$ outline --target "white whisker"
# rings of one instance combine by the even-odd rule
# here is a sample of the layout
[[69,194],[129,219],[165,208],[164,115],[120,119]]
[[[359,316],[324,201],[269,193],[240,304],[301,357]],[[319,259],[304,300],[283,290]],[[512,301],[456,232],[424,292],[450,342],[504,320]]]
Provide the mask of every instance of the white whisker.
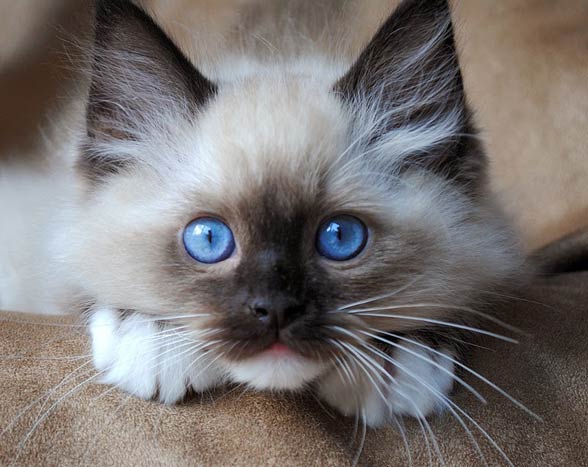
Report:
[[392,292],[380,295],[370,298],[364,300],[358,301],[340,307],[335,311],[341,311],[346,310],[355,306],[362,305],[376,301],[394,296],[407,289],[419,280],[423,275],[418,276],[408,283],[397,289]]
[[[404,365],[399,364],[397,360],[391,359],[393,360],[392,364],[397,368],[404,372],[425,388],[442,403],[444,404],[463,428],[466,434],[470,439],[484,464],[487,465],[487,462],[483,453],[478,443],[472,433],[458,413],[455,412],[454,407],[460,411],[465,416],[469,419],[469,415],[463,411],[455,404],[441,393],[432,387],[405,367]],[[378,349],[364,342],[364,347],[377,355],[381,356],[382,352]],[[496,444],[496,448],[505,456],[506,456],[500,448]],[[441,456],[440,451],[438,451],[438,455]],[[419,390],[415,386],[414,390]]]
[[[403,444],[404,444],[407,457],[407,463],[409,467],[413,466],[412,454],[405,428],[401,422],[399,417],[393,416],[392,419],[393,422],[397,427],[402,439]],[[432,464],[432,459],[430,453],[430,448],[428,445],[428,439],[426,443],[429,449],[429,456],[430,464]]]
[[427,318],[393,314],[363,313],[360,314],[364,316],[388,318],[421,322],[465,330],[479,334],[486,335],[507,342],[514,344],[518,344],[518,341],[509,337],[505,336],[489,331],[465,325],[439,320]]
[[418,303],[416,304],[397,305],[377,307],[354,310],[349,310],[346,312],[353,314],[365,314],[362,312],[380,311],[401,309],[424,308],[442,308],[454,310],[465,311],[483,318],[513,332],[525,335],[529,334],[520,329],[486,313],[484,313],[469,307],[435,303]]
[[[411,339],[389,332],[384,332],[382,333],[398,339],[405,341],[426,349],[453,363],[479,379],[494,389],[526,413],[541,422],[542,418],[536,414],[519,401],[505,391],[490,380],[461,362],[437,350],[423,344],[415,340]],[[375,328],[371,330],[378,332]]]
[[60,403],[93,380],[102,374],[104,372],[98,372],[76,385],[73,389],[68,391],[51,405],[36,421],[29,430],[23,439],[22,439],[17,448],[17,452],[11,464],[11,465],[15,465],[26,444],[39,426],[42,423],[50,416]]
[[[41,402],[43,399],[47,399],[62,386],[78,376],[80,376],[75,374],[83,368],[92,363],[91,359],[75,369],[62,379],[58,384],[30,403],[26,407],[22,409],[19,413],[0,433],[0,438],[5,434],[30,410],[37,404]],[[91,369],[81,374],[83,375],[87,374],[93,370]]]
[[[418,423],[428,431],[435,450],[441,463],[445,464],[435,436],[424,415],[409,396],[400,391],[396,379],[377,362],[359,349],[355,347],[349,347],[348,344],[341,342],[355,357],[355,362],[359,364],[359,368],[364,372],[386,407],[391,411],[390,403],[379,389],[368,369],[372,370],[383,386],[386,386],[383,376],[387,377],[393,384],[388,387],[411,404],[419,416],[417,419],[422,419]],[[368,350],[372,350],[364,344],[363,346]],[[356,337],[361,343],[361,338]],[[425,442],[428,446],[428,441]]]
[[[219,341],[205,342],[192,341],[184,342],[179,341],[180,343],[159,353],[146,362],[146,364],[155,361],[155,364],[148,369],[151,371],[160,367],[171,360],[176,359],[187,354],[191,355]],[[162,356],[172,353],[169,358],[161,360]],[[182,349],[186,349],[178,353],[173,353]],[[176,342],[172,342],[172,344],[176,344]]]
[[40,357],[21,355],[16,355],[0,356],[0,361],[19,360],[29,360],[52,361],[74,361],[86,359],[93,357],[90,353],[86,355],[74,356],[52,357]]
[[[338,347],[344,352],[346,348],[348,352],[355,356],[356,362],[358,363],[362,362],[367,365],[371,365],[360,353],[357,348],[353,347],[346,343],[329,339],[332,343]],[[375,381],[372,374],[362,365],[359,365],[359,368],[363,370],[364,373],[371,383],[372,383],[373,387],[381,398],[386,403],[387,399],[382,392],[379,386]],[[385,382],[379,373],[374,374],[378,378],[382,385],[385,385]]]
[[[418,377],[404,366],[396,362],[396,367],[403,371],[417,381],[434,395],[444,402],[447,408],[457,417],[462,418],[457,415],[453,409],[457,410],[460,413],[477,428],[480,433],[487,439],[509,465],[514,467],[514,465],[506,454],[489,434],[479,424],[476,420],[451,400]],[[485,458],[477,442],[469,430],[466,430],[470,433],[470,437],[475,444],[476,449],[486,464]]]
[[[340,357],[333,353],[333,355],[338,363],[342,366],[339,368],[336,364],[335,367],[340,377],[342,382],[345,383],[346,381],[343,376],[346,375],[348,383],[350,388],[357,408],[361,407],[360,400],[358,396],[357,391],[353,390],[357,387],[357,382],[353,373],[353,372],[347,363],[344,357]],[[354,411],[354,428],[352,434],[352,441],[354,441],[357,435],[359,420],[358,410]],[[341,374],[341,370],[344,371],[344,375]]]
[[432,365],[449,376],[460,384],[470,392],[481,402],[485,404],[487,403],[486,399],[476,390],[461,378],[452,372],[433,360],[417,353],[406,347],[399,344],[383,338],[372,333],[361,331],[364,334],[374,339],[402,350]]
[[[355,338],[361,346],[382,358],[398,368],[403,369],[403,367],[394,359],[377,348],[364,341],[358,336],[347,330],[336,326],[329,326],[329,328],[333,328],[345,334]],[[384,375],[390,379],[395,386],[396,379],[380,365],[376,362],[372,360],[372,365]],[[424,416],[419,409],[406,394],[404,394],[397,388],[393,387],[396,393],[405,398],[412,405],[423,420],[426,420]],[[402,370],[421,384],[428,387],[430,391],[436,391],[432,394],[439,398],[440,393],[429,386],[423,381],[411,372]],[[440,459],[443,458],[434,434],[428,424],[426,425],[432,440],[434,440],[435,448]],[[469,431],[462,419],[456,413],[455,415],[461,423],[464,428]],[[483,459],[483,455],[478,445],[478,450]],[[472,388],[473,394],[480,394]],[[377,387],[371,378],[370,379],[375,388]],[[363,352],[359,352],[365,357],[368,358]],[[485,402],[485,399],[480,395],[481,400]],[[451,373],[452,377],[456,376]],[[471,440],[474,440],[473,435]],[[383,380],[379,378],[381,382]],[[454,411],[450,408],[452,412]]]
[[365,412],[364,407],[360,408],[361,417],[361,425],[362,429],[360,438],[360,442],[356,453],[353,459],[352,464],[353,467],[357,466],[363,450],[365,442],[367,429],[367,424]]

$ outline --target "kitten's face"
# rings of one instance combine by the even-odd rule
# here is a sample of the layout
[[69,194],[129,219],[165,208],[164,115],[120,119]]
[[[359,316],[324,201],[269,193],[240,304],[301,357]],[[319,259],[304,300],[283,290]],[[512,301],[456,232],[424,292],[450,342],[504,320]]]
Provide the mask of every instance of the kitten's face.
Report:
[[[367,87],[353,95],[359,74],[353,70],[335,86],[327,79],[296,75],[276,70],[214,88],[202,76],[183,77],[187,66],[172,45],[136,9],[126,6],[115,10],[109,28],[129,29],[137,40],[117,68],[112,62],[124,56],[117,50],[105,64],[98,63],[90,98],[89,119],[90,155],[80,164],[92,180],[68,231],[69,258],[87,295],[99,304],[170,317],[201,331],[236,380],[261,388],[298,388],[328,369],[332,358],[365,337],[359,331],[400,331],[424,326],[420,319],[437,319],[455,314],[453,307],[466,305],[476,298],[478,288],[492,288],[511,273],[513,266],[508,236],[485,203],[482,188],[471,181],[470,168],[484,165],[480,162],[464,163],[463,178],[472,184],[465,189],[453,164],[444,171],[437,167],[454,152],[465,158],[480,158],[478,147],[462,147],[454,141],[467,120],[451,94],[435,110],[403,115],[402,123],[391,123],[388,109],[360,103],[358,95],[366,98]],[[186,229],[196,219],[219,220],[235,245],[217,261],[199,261],[186,240]],[[122,73],[139,48],[155,65],[128,73],[143,87],[145,106],[134,116],[137,89],[118,86],[115,94],[128,109],[120,115],[117,108],[106,108],[105,95],[114,82],[108,73]],[[350,219],[360,237],[350,255],[333,257],[322,243],[322,232],[345,249],[345,234],[331,229]],[[110,29],[100,24],[97,35],[102,47],[122,47],[121,43],[108,41]],[[159,101],[170,105],[157,108],[150,97],[160,91]],[[429,164],[426,158],[437,150],[441,162]],[[377,308],[371,313],[352,313],[356,309]],[[217,231],[209,231],[208,242],[216,241]],[[161,87],[173,82],[173,90],[163,93]],[[197,112],[191,108],[190,100],[198,102]],[[171,65],[169,76],[160,76]],[[417,154],[422,161],[409,162]]]

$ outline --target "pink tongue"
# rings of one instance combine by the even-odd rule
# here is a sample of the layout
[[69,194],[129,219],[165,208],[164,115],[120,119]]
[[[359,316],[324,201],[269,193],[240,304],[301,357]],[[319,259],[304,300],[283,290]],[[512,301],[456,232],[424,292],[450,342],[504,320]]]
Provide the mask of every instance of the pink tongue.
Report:
[[272,352],[273,353],[282,354],[291,352],[291,349],[287,346],[279,342],[276,342],[270,346],[268,350]]

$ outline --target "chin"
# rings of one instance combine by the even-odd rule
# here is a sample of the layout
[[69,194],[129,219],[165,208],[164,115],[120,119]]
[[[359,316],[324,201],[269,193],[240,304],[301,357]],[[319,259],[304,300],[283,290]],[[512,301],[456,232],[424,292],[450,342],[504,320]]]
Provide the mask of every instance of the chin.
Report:
[[301,389],[325,372],[327,365],[321,362],[309,359],[291,352],[275,354],[271,352],[263,352],[258,355],[243,360],[226,362],[226,369],[235,383],[244,383],[255,390],[276,390],[293,391]]

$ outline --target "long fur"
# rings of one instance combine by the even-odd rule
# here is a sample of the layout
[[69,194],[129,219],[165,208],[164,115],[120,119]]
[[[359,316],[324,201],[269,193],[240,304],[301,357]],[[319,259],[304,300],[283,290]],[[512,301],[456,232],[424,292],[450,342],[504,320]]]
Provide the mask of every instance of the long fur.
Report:
[[[391,421],[384,408],[395,414],[422,417],[445,406],[453,380],[452,346],[436,346],[444,358],[416,348],[411,352],[376,346],[370,333],[411,335],[425,328],[442,337],[447,327],[474,331],[490,295],[520,279],[522,262],[516,239],[486,189],[485,159],[465,102],[447,3],[409,0],[387,21],[355,62],[342,67],[314,56],[260,63],[257,59],[218,80],[200,74],[146,14],[127,2],[100,1],[85,126],[80,134],[79,159],[65,171],[63,191],[68,201],[52,203],[54,226],[29,239],[47,242],[45,261],[60,279],[59,296],[67,295],[69,303],[92,309],[91,327],[96,365],[106,372],[106,380],[142,397],[158,396],[167,403],[181,399],[189,388],[201,390],[229,379],[260,389],[300,389],[316,383],[319,393],[344,413],[361,412],[366,423],[377,425]],[[240,280],[253,289],[262,281],[257,257],[271,257],[270,246],[283,240],[277,251],[291,250],[285,274],[301,269],[310,311],[288,342],[296,352],[285,359],[264,353],[254,340],[238,337],[249,324],[239,313]],[[363,219],[371,232],[365,252],[346,265],[333,265],[307,252],[314,249],[316,226],[332,213],[350,213]],[[210,267],[194,263],[182,249],[179,239],[184,225],[204,213],[218,215],[232,226],[239,252],[225,262]],[[27,299],[47,284],[17,299],[6,293],[15,290],[13,272],[0,282],[0,307],[43,308],[45,300],[35,306]],[[169,320],[187,327],[192,334],[172,338],[155,322]],[[192,353],[173,352],[187,338]],[[2,257],[4,271],[14,260]],[[19,277],[21,291],[30,277]]]

